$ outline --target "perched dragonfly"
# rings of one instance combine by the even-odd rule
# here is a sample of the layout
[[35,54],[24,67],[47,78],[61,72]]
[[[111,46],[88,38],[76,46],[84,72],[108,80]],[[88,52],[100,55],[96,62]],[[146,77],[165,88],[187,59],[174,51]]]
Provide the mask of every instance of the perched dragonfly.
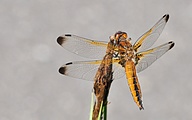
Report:
[[[144,70],[174,46],[174,42],[171,41],[154,48],[150,49],[150,48],[156,41],[162,32],[169,18],[169,14],[165,14],[154,26],[140,37],[139,36],[138,40],[132,45],[130,41],[132,39],[127,37],[129,36],[124,32],[119,31],[113,36],[110,37],[114,39],[114,49],[115,51],[113,57],[113,75],[114,79],[118,79],[122,77],[126,74],[128,84],[134,100],[140,109],[144,109],[142,102],[142,95],[138,78],[136,73],[138,73]],[[74,35],[68,34],[63,35],[57,38],[57,42],[67,50],[81,56],[98,60],[85,61],[81,61],[71,62],[67,63],[60,68],[59,71],[61,74],[72,77],[87,80],[93,80],[94,77],[102,60],[100,60],[105,54],[107,47],[107,42],[101,41],[97,41],[88,39]]]

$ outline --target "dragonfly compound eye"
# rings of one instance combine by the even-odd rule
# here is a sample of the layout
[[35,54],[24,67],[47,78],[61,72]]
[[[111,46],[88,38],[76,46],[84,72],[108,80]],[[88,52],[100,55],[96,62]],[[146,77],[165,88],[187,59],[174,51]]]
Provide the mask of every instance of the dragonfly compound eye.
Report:
[[127,39],[128,35],[127,37],[127,33],[119,31],[115,34],[115,38],[118,42],[121,38],[121,40]]
[[127,39],[128,35],[127,37],[127,33],[123,32],[122,37],[126,39]]

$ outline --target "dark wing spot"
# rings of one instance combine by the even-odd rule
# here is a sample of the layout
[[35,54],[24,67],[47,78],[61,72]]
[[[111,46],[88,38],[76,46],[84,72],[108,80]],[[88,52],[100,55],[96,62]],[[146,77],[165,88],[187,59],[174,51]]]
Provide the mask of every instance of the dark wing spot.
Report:
[[67,67],[62,67],[59,69],[59,73],[64,74],[65,76],[66,68]]
[[170,49],[176,44],[174,42],[170,41],[169,44],[171,44],[169,49]]
[[71,37],[73,35],[69,34],[65,34],[65,36],[67,36]]
[[68,63],[64,64],[66,65],[69,65],[74,63],[70,62]]
[[58,44],[62,45],[65,39],[65,38],[61,36],[60,35],[57,39]]
[[169,14],[166,14],[162,17],[164,18],[165,16],[165,21],[167,22],[169,18]]

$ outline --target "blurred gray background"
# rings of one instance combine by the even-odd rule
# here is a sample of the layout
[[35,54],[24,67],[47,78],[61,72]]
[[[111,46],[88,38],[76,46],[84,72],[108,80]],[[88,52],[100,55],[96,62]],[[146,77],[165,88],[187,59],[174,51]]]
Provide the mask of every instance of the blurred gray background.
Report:
[[93,82],[76,79],[64,76],[58,73],[58,68],[67,62],[81,60],[90,60],[68,52],[56,43],[57,37],[66,33],[70,33],[92,39],[107,41],[109,37],[119,30],[127,32],[134,42],[140,36],[150,28],[166,13],[170,14],[170,18],[161,36],[154,46],[162,44],[172,40],[176,43],[175,47],[159,59],[154,64],[144,71],[138,74],[143,94],[144,111],[140,111],[133,100],[125,77],[112,83],[109,99],[111,103],[108,107],[108,120],[142,120],[192,120],[192,83],[191,76],[192,56],[191,52],[192,36],[192,0],[147,0],[143,1],[123,0],[115,1],[117,0],[53,0],[18,0],[14,1],[8,0],[1,0],[0,3],[0,89],[0,120],[73,120],[77,119],[82,120],[87,120],[89,116],[91,93]]

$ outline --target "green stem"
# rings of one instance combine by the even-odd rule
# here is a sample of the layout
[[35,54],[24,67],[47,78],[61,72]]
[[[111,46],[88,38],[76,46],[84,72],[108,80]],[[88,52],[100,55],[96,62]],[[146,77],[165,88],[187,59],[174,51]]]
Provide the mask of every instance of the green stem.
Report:
[[104,114],[103,113],[104,119],[105,120],[107,120],[107,103],[104,107],[103,105],[103,112]]

